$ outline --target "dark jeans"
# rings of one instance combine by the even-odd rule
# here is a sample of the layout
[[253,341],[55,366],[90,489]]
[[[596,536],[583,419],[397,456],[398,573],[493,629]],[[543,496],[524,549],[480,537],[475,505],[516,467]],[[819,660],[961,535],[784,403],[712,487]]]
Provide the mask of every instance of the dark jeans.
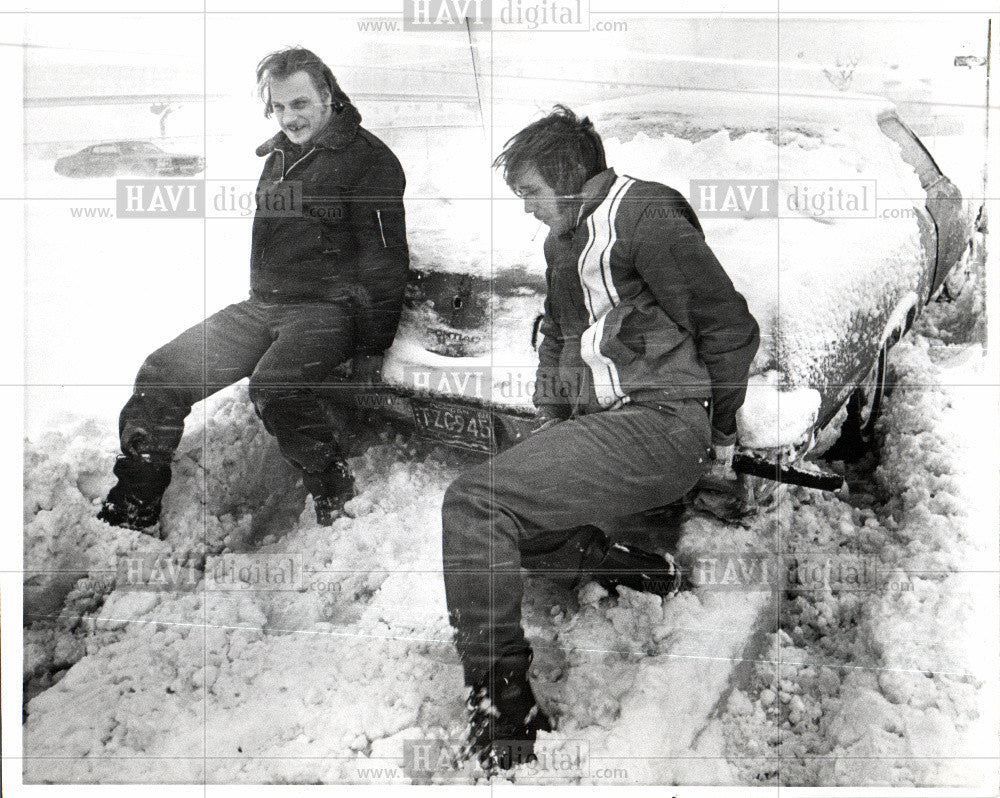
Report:
[[522,566],[544,571],[562,581],[571,580],[593,565],[594,527],[627,529],[637,526],[620,520],[678,500],[694,486],[709,462],[710,428],[704,401],[681,400],[652,407],[629,405],[622,409],[589,414],[551,427],[463,474],[450,485],[443,503],[443,557],[447,604],[468,685],[482,682],[496,657],[528,647],[521,626]]
[[321,472],[341,453],[336,438],[336,421],[311,388],[352,355],[355,335],[354,316],[350,306],[335,303],[309,302],[290,304],[268,304],[252,298],[220,310],[151,354],[138,371],[133,395],[120,413],[119,428],[123,452],[145,453],[168,462],[181,440],[185,419],[196,402],[248,376],[250,397],[267,430],[276,437],[283,457],[306,471]]

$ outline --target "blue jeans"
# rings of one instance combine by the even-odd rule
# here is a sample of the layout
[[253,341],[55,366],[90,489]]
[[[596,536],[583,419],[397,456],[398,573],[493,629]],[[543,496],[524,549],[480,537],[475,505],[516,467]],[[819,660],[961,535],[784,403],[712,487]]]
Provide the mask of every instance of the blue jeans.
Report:
[[137,374],[134,393],[120,414],[119,427],[123,451],[147,454],[168,462],[181,440],[185,419],[196,402],[248,376],[250,397],[267,430],[276,437],[284,458],[309,472],[322,472],[340,453],[337,437],[337,421],[312,389],[353,353],[355,333],[354,311],[349,305],[330,302],[270,304],[252,298],[224,308],[149,355]]
[[522,565],[564,580],[576,578],[593,564],[595,527],[628,529],[631,525],[620,520],[678,500],[693,487],[709,463],[710,427],[704,400],[691,399],[659,403],[658,407],[627,405],[622,409],[589,414],[555,425],[462,474],[448,487],[443,504],[443,559],[447,603],[468,685],[480,683],[497,657],[528,648],[521,626]]

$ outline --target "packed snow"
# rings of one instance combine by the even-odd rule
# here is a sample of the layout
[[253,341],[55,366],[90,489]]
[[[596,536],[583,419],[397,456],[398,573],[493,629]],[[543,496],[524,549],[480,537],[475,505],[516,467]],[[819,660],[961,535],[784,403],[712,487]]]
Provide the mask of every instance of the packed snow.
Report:
[[[427,739],[451,751],[462,731],[461,674],[446,618],[440,564],[440,502],[467,455],[414,449],[408,441],[383,434],[365,454],[352,459],[361,492],[331,529],[317,527],[304,494],[254,417],[242,385],[211,398],[191,422],[175,464],[162,523],[165,540],[107,526],[94,519],[116,449],[114,430],[98,421],[69,421],[27,445],[25,509],[26,572],[24,776],[27,782],[471,783],[484,775],[470,765],[449,764],[424,775],[402,767],[408,744]],[[559,728],[538,738],[543,763],[569,762],[569,770],[525,766],[503,776],[519,783],[659,784],[663,783],[994,787],[987,757],[996,755],[989,697],[996,695],[994,626],[996,575],[977,570],[979,562],[996,561],[996,450],[985,448],[968,416],[993,412],[998,398],[979,345],[942,342],[941,330],[978,329],[934,307],[924,333],[905,339],[891,353],[898,384],[887,403],[880,460],[848,470],[849,492],[840,497],[792,487],[743,528],[695,514],[687,518],[681,555],[698,570],[708,561],[776,554],[797,563],[865,564],[879,576],[862,588],[830,572],[771,589],[718,575],[670,601],[626,590],[612,597],[592,582],[571,591],[531,579],[525,599],[525,626],[536,650],[532,681]]]

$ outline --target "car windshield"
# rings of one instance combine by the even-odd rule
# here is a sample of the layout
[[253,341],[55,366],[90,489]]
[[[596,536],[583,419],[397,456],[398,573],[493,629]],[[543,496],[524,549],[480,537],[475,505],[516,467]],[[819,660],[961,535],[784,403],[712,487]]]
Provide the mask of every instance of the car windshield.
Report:
[[127,142],[123,144],[123,150],[127,152],[140,153],[152,153],[157,154],[162,152],[159,148],[149,142]]

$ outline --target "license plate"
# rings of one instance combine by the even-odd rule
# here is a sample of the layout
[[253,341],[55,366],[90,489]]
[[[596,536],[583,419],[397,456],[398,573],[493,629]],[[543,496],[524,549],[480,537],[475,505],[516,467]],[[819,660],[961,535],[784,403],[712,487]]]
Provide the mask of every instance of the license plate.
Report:
[[495,438],[491,414],[485,411],[462,406],[435,402],[423,402],[413,401],[412,406],[414,419],[418,428],[431,436],[448,444],[470,449],[489,452],[495,451]]

